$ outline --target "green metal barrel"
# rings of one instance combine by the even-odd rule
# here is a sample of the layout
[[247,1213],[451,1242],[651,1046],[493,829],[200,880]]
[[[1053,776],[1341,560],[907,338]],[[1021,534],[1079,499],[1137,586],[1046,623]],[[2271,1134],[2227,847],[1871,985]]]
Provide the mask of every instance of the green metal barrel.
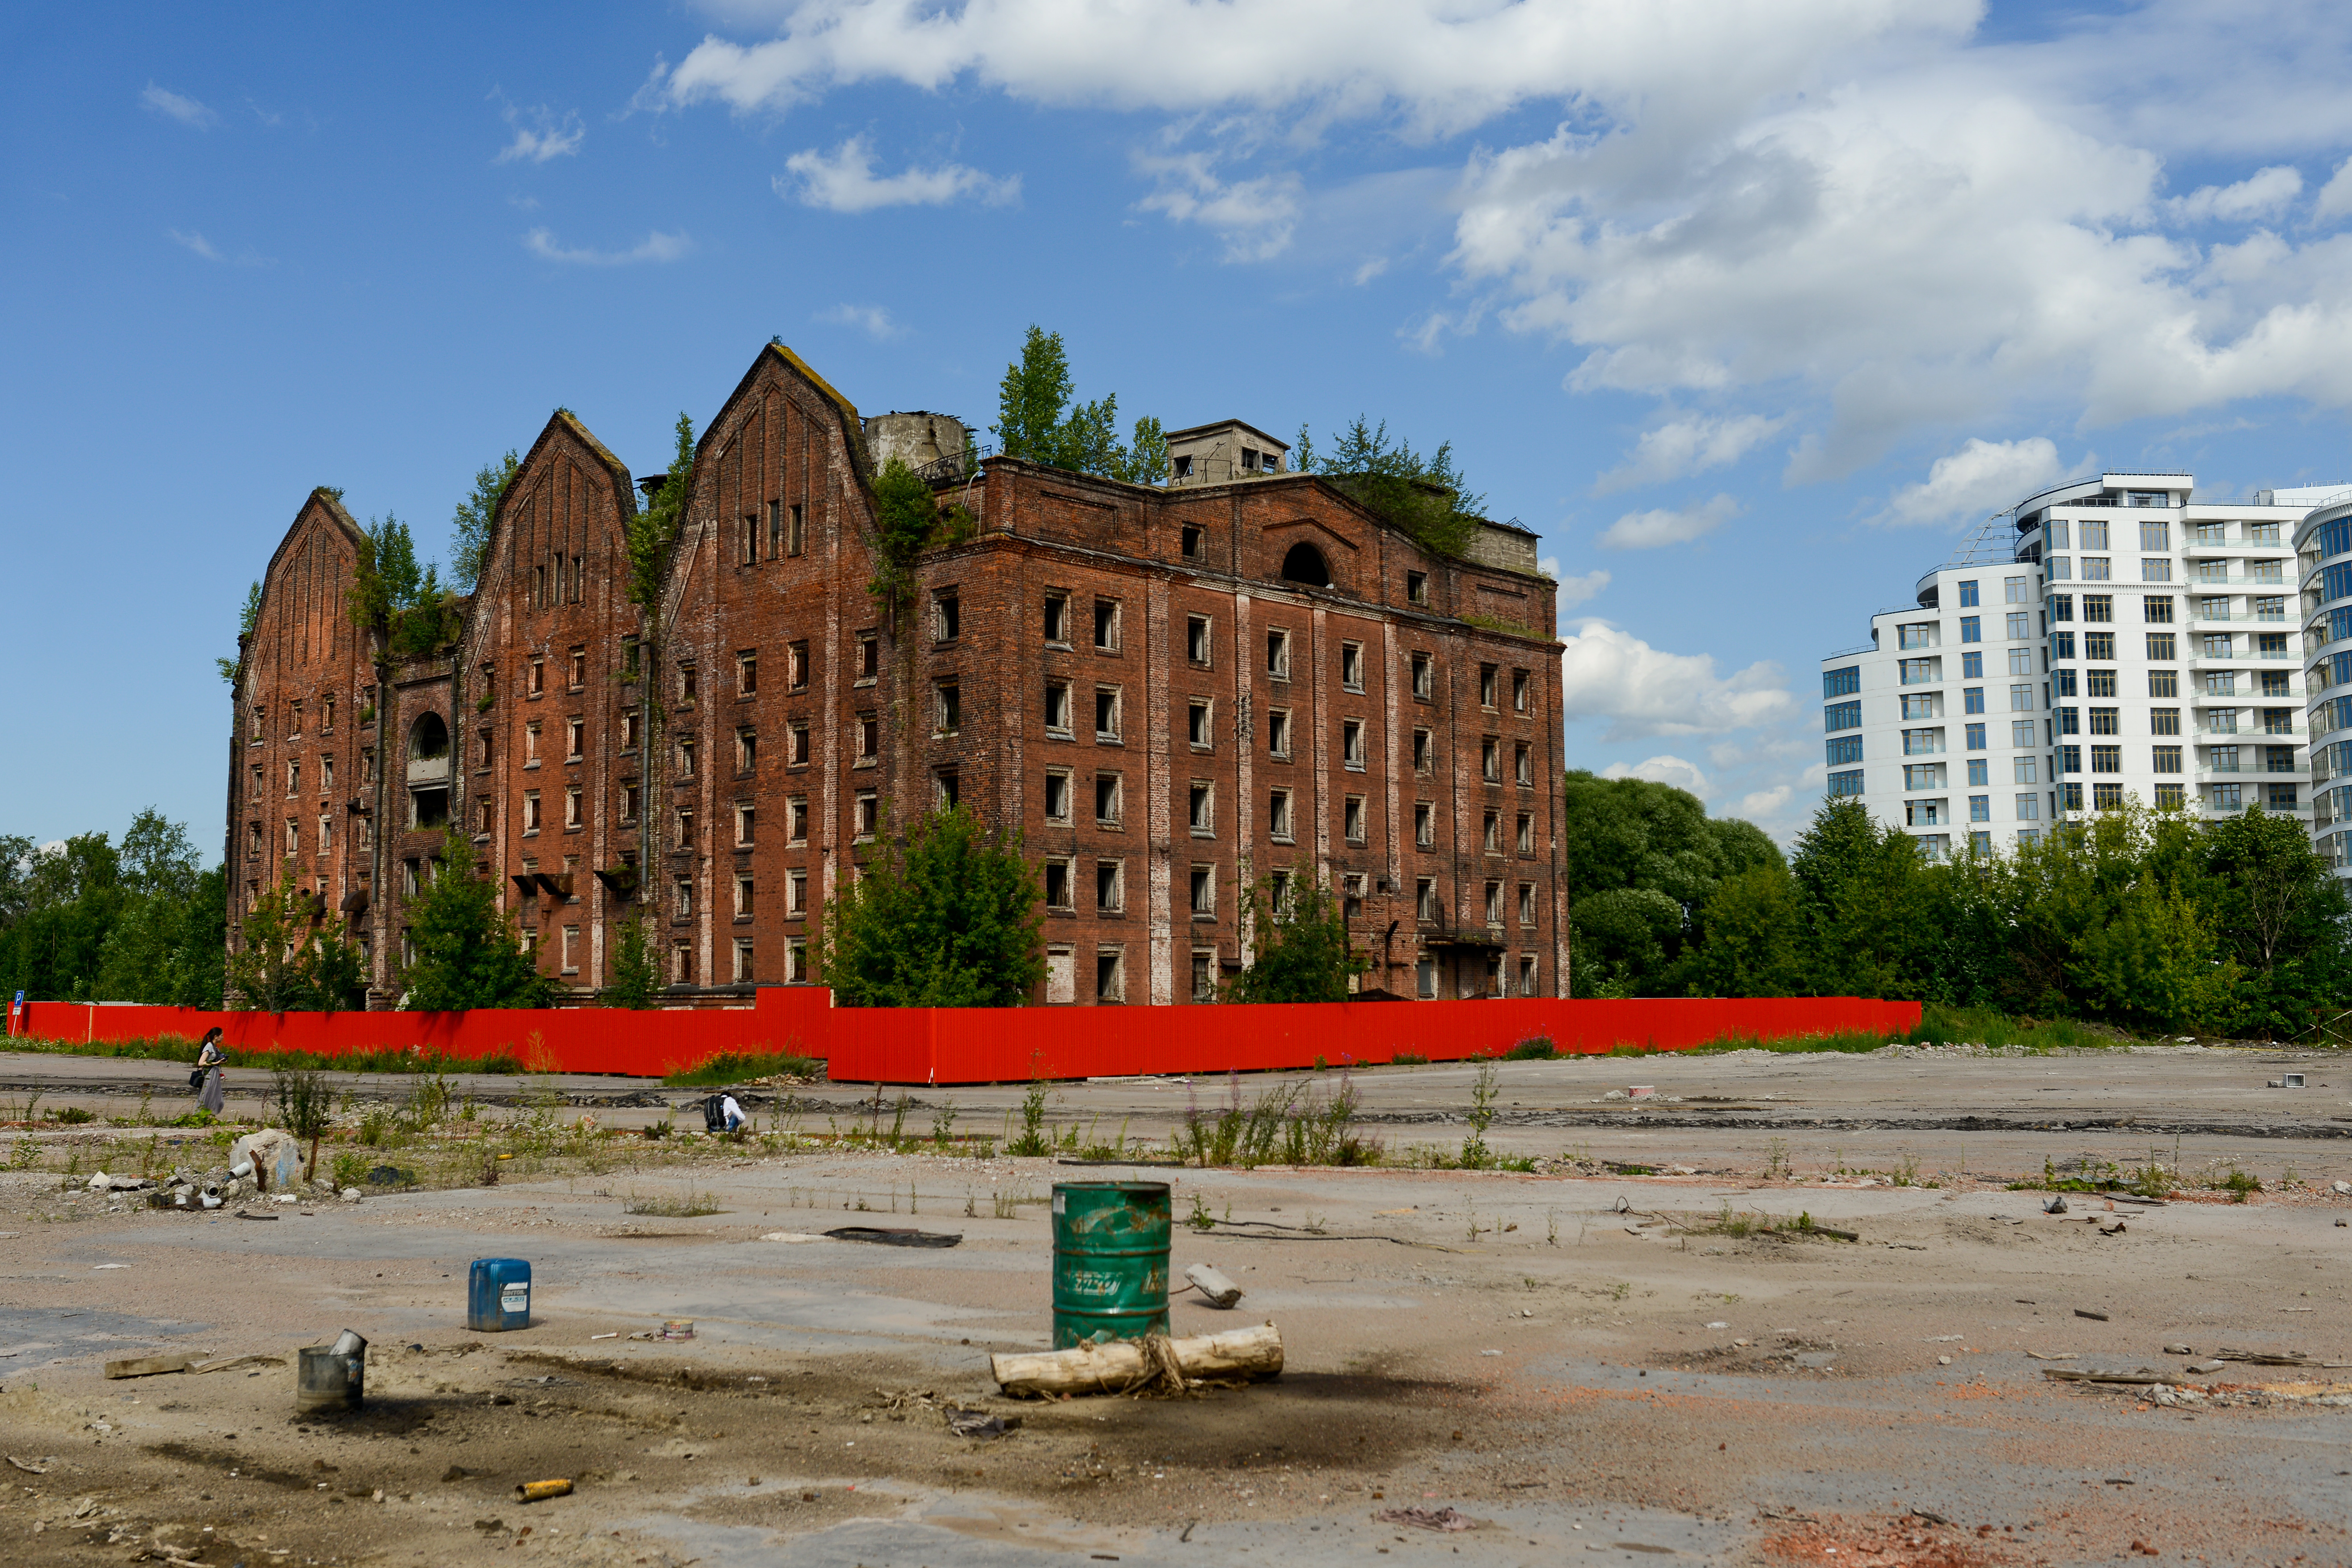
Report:
[[1057,1184],[1053,1187],[1054,1267],[1054,1345],[1056,1350],[1112,1339],[1133,1339],[1169,1332],[1168,1286],[1171,1221],[1170,1188],[1166,1183],[1107,1181]]

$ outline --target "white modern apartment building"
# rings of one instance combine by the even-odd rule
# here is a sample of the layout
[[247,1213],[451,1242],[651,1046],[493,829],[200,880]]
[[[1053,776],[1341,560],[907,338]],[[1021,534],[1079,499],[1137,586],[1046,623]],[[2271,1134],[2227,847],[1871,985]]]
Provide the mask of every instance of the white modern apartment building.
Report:
[[1930,858],[2007,848],[2057,822],[2137,800],[2155,806],[2230,814],[2253,805],[2308,820],[2310,783],[2299,654],[2292,647],[2294,536],[2311,492],[2259,492],[2252,501],[2197,501],[2191,474],[2106,473],[2043,490],[1985,521],[1954,558],[1917,581],[1915,607],[1874,614],[1871,644],[1822,660],[1829,794],[1860,796],[1876,817],[1919,836]]
[[2352,487],[2329,487],[2324,491],[2274,492],[2312,505],[2293,534],[2298,558],[2312,787],[2312,828],[2316,847],[2339,878],[2352,878]]

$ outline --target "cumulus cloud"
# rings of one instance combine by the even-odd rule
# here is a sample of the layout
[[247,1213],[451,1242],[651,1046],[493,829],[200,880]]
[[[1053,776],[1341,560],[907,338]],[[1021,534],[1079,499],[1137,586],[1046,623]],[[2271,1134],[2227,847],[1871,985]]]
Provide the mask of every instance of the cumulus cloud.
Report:
[[1727,494],[1718,494],[1708,500],[1680,509],[1659,509],[1625,514],[1605,530],[1599,542],[1604,548],[1632,550],[1652,549],[1688,542],[1712,531],[1740,510],[1739,503]]
[[627,251],[610,251],[586,247],[565,247],[559,245],[549,227],[535,227],[525,236],[525,247],[541,259],[562,264],[593,266],[623,266],[644,262],[668,262],[682,258],[692,250],[692,243],[686,234],[649,233],[646,239]]
[[218,116],[212,109],[195,99],[172,91],[151,82],[141,94],[141,103],[149,110],[196,129],[207,129],[217,121]]
[[2266,167],[2244,180],[2227,186],[2206,186],[2165,204],[2168,214],[2183,223],[2237,222],[2278,216],[2304,187],[2301,174],[2290,164]]
[[559,157],[575,154],[584,140],[584,128],[575,111],[558,118],[544,104],[526,110],[507,104],[502,116],[514,132],[514,138],[496,155],[495,163],[522,162],[540,165]]
[[2315,203],[2314,216],[2320,219],[2339,217],[2352,212],[2352,159],[2347,159],[2337,169],[2321,191]]
[[1741,796],[1735,809],[1735,816],[1750,820],[1777,819],[1790,804],[1793,793],[1790,785],[1780,784],[1767,789],[1750,792]]
[[1538,563],[1538,571],[1555,580],[1558,608],[1566,609],[1586,602],[1598,595],[1612,581],[1611,574],[1604,569],[1580,575],[1563,575],[1558,557],[1543,557]]
[[[1174,221],[1198,223],[1218,234],[1223,240],[1228,261],[1265,260],[1288,248],[1297,220],[1302,183],[1296,174],[1283,174],[1234,182],[1221,180],[1206,154],[1186,154],[1173,157],[1138,157],[1138,166],[1159,180],[1159,188],[1139,204],[1144,209],[1162,212]],[[1360,272],[1358,282],[1370,280]]]
[[[1410,314],[1403,340],[1425,350],[1486,320],[1572,352],[1568,388],[1710,399],[1721,427],[1660,432],[1603,480],[1613,487],[1735,460],[1767,437],[1743,419],[1784,417],[1796,438],[1785,478],[1798,483],[1846,475],[1920,430],[1980,426],[2023,404],[2092,426],[2280,396],[2352,406],[2352,190],[2343,167],[2307,206],[2312,222],[2214,245],[2213,226],[2271,223],[2305,200],[2297,163],[2336,163],[2352,139],[2352,98],[2335,88],[2352,63],[2352,10],[2271,1],[2145,0],[1980,39],[1981,0],[1790,0],[1767,7],[1701,1],[1148,0],[1057,5],[897,0],[708,0],[726,20],[681,62],[657,65],[636,102],[777,114],[845,87],[886,84],[1162,118],[1146,207],[1216,232],[1236,261],[1305,251],[1318,200],[1294,168],[1354,125],[1370,145],[1506,126],[1465,162],[1453,205],[1452,300]],[[2167,168],[2192,162],[2216,183],[2167,198]]]
[[1675,419],[1642,435],[1627,462],[1601,475],[1593,487],[1595,494],[1604,494],[1642,484],[1671,480],[1735,461],[1787,423],[1787,416],[1769,417],[1754,414],[1724,417],[1693,416]]
[[1298,114],[1312,118],[1397,117],[1422,136],[1465,130],[1530,100],[1624,105],[1665,93],[1683,102],[1743,103],[1803,72],[1807,60],[1863,37],[1958,35],[1974,21],[1975,0],[1800,0],[1772,7],[1723,7],[1699,0],[1611,0],[1573,7],[1554,4],[1462,5],[1433,0],[1131,0],[1117,5],[1029,5],[980,0],[953,10],[908,0],[785,0],[736,8],[740,16],[780,13],[775,37],[748,45],[711,36],[648,85],[666,106],[718,100],[740,111],[784,110],[838,87],[882,80],[937,92],[965,80],[1031,103],[1185,113],[1234,110]]
[[1879,521],[1900,525],[1943,525],[1974,521],[2010,507],[2035,490],[2057,480],[2062,473],[2053,442],[2039,437],[1997,443],[1971,437],[1958,451],[1935,460],[1925,480],[1897,489],[1890,497]]
[[1585,620],[1566,638],[1561,658],[1564,712],[1568,719],[1609,720],[1608,742],[1647,736],[1710,735],[1772,721],[1794,713],[1795,704],[1778,665],[1760,661],[1727,677],[1718,676],[1711,656],[1674,654],[1658,649],[1605,621]]
[[1609,779],[1636,778],[1684,790],[1704,801],[1709,797],[1711,785],[1707,778],[1695,763],[1669,753],[1648,758],[1636,764],[1612,763],[1600,771],[1600,776]]
[[894,205],[942,205],[969,195],[992,205],[1016,202],[1020,194],[1019,175],[998,178],[953,163],[930,168],[910,167],[898,174],[877,176],[873,172],[873,151],[866,137],[854,137],[841,143],[830,155],[812,148],[787,158],[785,167],[793,179],[778,178],[772,183],[778,195],[811,206],[844,213],[860,213]]
[[821,322],[852,327],[864,332],[879,342],[904,335],[905,329],[894,321],[886,308],[877,305],[863,306],[843,303],[818,313],[814,319]]

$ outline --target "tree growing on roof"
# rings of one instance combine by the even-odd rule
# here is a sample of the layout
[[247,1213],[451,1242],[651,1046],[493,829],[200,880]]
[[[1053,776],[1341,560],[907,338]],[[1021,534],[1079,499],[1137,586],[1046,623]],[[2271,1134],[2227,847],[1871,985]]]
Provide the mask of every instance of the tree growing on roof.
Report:
[[1384,420],[1374,426],[1361,414],[1333,440],[1328,452],[1318,451],[1307,426],[1302,424],[1291,458],[1294,470],[1316,474],[1433,553],[1457,558],[1465,554],[1487,498],[1471,492],[1454,463],[1450,441],[1423,458],[1401,438],[1391,442]]
[[1132,442],[1121,444],[1117,432],[1118,403],[1116,394],[1090,402],[1076,402],[1062,336],[1031,324],[1020,357],[1010,364],[1000,384],[1000,422],[992,427],[1003,455],[1135,484],[1159,484],[1167,475],[1167,447],[1160,421],[1147,416],[1134,424]]
[[453,581],[469,593],[478,587],[486,561],[492,521],[498,506],[520,468],[518,453],[510,448],[502,458],[477,470],[472,491],[457,504],[453,516],[450,551]]

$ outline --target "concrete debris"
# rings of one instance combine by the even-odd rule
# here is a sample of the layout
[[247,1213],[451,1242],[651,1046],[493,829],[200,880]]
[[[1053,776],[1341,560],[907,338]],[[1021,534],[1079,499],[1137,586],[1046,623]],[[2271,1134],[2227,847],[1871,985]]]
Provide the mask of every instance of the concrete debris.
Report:
[[1374,1517],[1387,1523],[1445,1532],[1465,1531],[1476,1528],[1476,1521],[1449,1506],[1437,1509],[1412,1507],[1376,1511]]
[[110,1362],[105,1364],[104,1376],[110,1380],[123,1379],[187,1372],[196,1363],[188,1357],[141,1357]]
[[2042,1205],[2042,1213],[2053,1215],[2063,1215],[2068,1213],[2068,1206],[2063,1194],[2054,1194]]
[[2109,1316],[2105,1311],[2085,1309],[2074,1309],[2074,1315],[2078,1318],[2099,1321],[2109,1321]]
[[2196,1353],[2191,1346],[2184,1343],[2167,1343],[2162,1346],[2163,1353],[2177,1355],[2192,1355]]
[[1230,1310],[1242,1298],[1244,1291],[1221,1272],[1206,1264],[1194,1264],[1185,1269],[1184,1278],[1213,1307]]

